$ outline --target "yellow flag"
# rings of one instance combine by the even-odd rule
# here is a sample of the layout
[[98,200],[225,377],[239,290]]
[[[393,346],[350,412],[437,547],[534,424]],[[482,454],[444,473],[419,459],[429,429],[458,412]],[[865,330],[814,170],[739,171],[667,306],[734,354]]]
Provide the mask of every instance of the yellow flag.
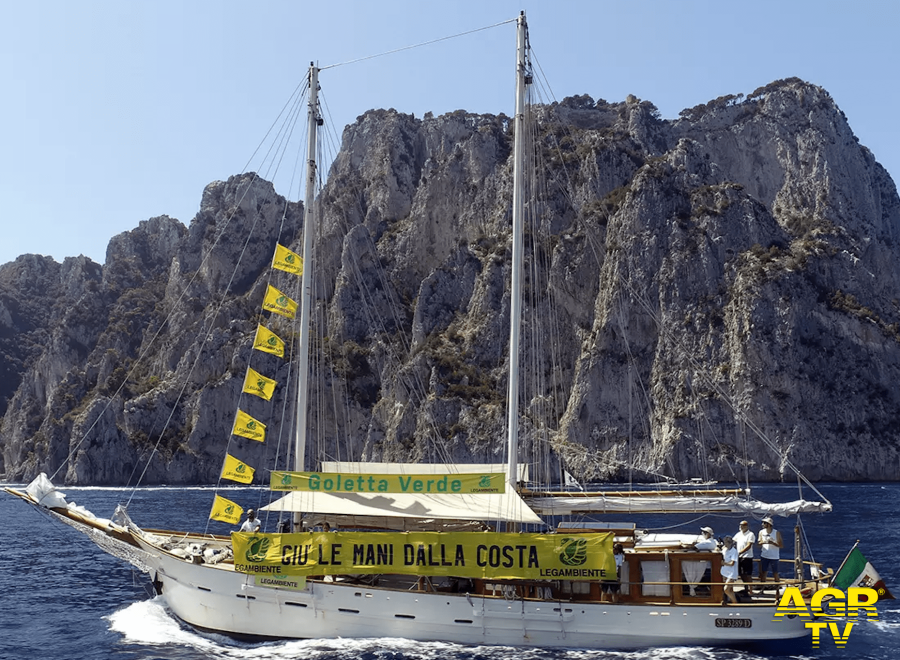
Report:
[[302,275],[303,262],[302,257],[278,243],[276,247],[272,265],[275,268],[299,275]]
[[232,433],[236,435],[251,439],[256,441],[263,442],[265,438],[266,425],[251,416],[238,408],[235,420]]
[[210,515],[210,519],[217,520],[233,524],[239,524],[243,511],[242,507],[231,501],[216,494]]
[[265,377],[248,366],[243,387],[243,392],[255,395],[267,400],[272,398],[276,384],[275,380]]
[[255,470],[253,468],[227,453],[221,476],[220,477],[241,483],[248,484],[252,482]]
[[284,357],[284,341],[277,336],[277,335],[260,324],[258,327],[254,341],[253,348],[258,350],[276,355],[280,357]]
[[271,285],[269,284],[263,305],[263,309],[279,314],[293,320],[296,312],[297,303]]

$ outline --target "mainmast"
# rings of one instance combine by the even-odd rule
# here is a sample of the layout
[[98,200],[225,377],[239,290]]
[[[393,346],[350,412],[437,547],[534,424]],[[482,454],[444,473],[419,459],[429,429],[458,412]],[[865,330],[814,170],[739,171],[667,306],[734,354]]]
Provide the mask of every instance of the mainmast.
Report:
[[316,155],[317,151],[317,128],[321,123],[318,105],[318,68],[311,62],[309,70],[308,139],[308,145],[303,233],[303,261],[300,310],[298,385],[296,408],[295,471],[305,471],[308,395],[309,336],[312,274],[312,242],[314,222],[314,205],[317,171]]
[[516,101],[514,127],[514,151],[512,227],[513,231],[509,363],[508,414],[508,465],[507,480],[510,488],[514,489],[518,478],[518,412],[519,390],[519,352],[522,309],[523,219],[524,206],[523,193],[524,184],[525,90],[530,78],[527,73],[527,26],[524,10],[517,19]]

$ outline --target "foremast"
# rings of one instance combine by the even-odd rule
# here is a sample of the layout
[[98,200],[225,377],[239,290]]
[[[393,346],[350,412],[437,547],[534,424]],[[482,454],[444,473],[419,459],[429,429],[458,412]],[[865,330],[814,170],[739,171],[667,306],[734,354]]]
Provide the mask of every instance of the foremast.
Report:
[[317,171],[316,155],[317,151],[317,128],[322,122],[318,104],[318,77],[319,69],[310,62],[309,81],[307,158],[302,254],[303,264],[301,286],[299,342],[298,384],[296,408],[295,453],[294,469],[299,472],[304,471],[307,439],[308,377],[309,362],[311,290],[313,270],[312,263],[312,244],[314,221],[314,206]]
[[524,191],[525,107],[526,86],[531,79],[528,75],[527,40],[527,25],[524,10],[517,19],[516,102],[515,106],[512,228],[513,234],[512,247],[511,301],[509,350],[508,421],[508,458],[507,479],[508,487],[514,490],[518,479],[518,413],[519,391],[519,354],[522,308],[523,239]]

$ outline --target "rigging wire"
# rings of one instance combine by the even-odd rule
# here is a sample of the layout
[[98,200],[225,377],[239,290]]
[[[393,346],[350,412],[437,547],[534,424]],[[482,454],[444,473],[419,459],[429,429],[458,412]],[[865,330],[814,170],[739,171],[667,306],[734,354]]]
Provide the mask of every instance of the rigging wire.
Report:
[[[712,390],[728,405],[736,416],[744,420],[744,422],[763,442],[771,450],[781,459],[783,465],[790,468],[792,472],[826,502],[831,503],[799,470],[777,447],[758,425],[743,415],[734,400],[710,377],[693,356],[686,351],[682,350],[682,358],[687,360],[701,379]],[[681,346],[677,340],[663,324],[661,318],[644,298],[633,287],[630,281],[619,278],[623,285],[627,287],[638,302],[655,321],[660,334],[666,338],[677,350]]]
[[[531,306],[533,311],[544,305],[537,295],[540,289],[547,293],[547,300],[552,302],[554,292],[550,282],[552,261],[552,251],[547,249],[547,245],[540,246],[534,237],[530,244],[531,250]],[[163,429],[160,433],[153,451],[156,452],[163,437],[173,418],[177,406],[184,396],[190,382],[190,377],[203,355],[205,347],[210,339],[215,326],[215,322],[224,306],[234,281],[237,271],[237,264],[222,295],[222,300],[209,317],[207,326],[204,320],[203,333],[204,338],[199,347],[196,356],[170,415]],[[545,345],[557,346],[559,342],[553,339],[559,335],[558,317],[554,317],[544,325],[536,316],[530,322],[530,339],[532,346],[532,355],[536,356],[541,353],[540,348]],[[545,400],[556,401],[556,399],[548,394],[551,390],[555,391],[554,383],[547,380],[545,371],[538,362],[536,357],[533,357],[532,368],[532,373],[535,378],[531,392],[531,397],[524,397],[526,401],[536,402],[538,411],[548,408],[556,409],[555,405],[547,405]],[[275,140],[265,154],[264,161],[268,163],[268,168],[265,172],[266,177],[271,172],[277,172],[280,168],[285,155],[285,146],[290,142],[294,127],[294,121],[289,120],[287,124],[283,124],[275,136]],[[382,268],[378,273],[380,279],[379,283],[389,300],[387,306],[393,315],[394,329],[402,327],[397,300],[392,297],[394,290]],[[423,43],[355,60],[332,65],[323,68],[331,68],[361,61],[431,44],[513,22],[514,21],[505,21],[495,25]],[[368,280],[364,276],[356,260],[352,260],[353,273],[356,277],[361,297],[366,297],[371,301],[376,297],[377,289],[373,291]],[[533,422],[531,431],[534,435],[533,445],[553,449],[546,425],[541,426]],[[548,221],[546,214],[535,212],[542,207],[536,204],[536,208],[531,209],[530,219],[533,237],[539,236],[538,229],[548,229],[547,225]],[[431,425],[433,436],[430,449],[444,458],[448,457],[444,443],[440,442],[441,438],[440,432],[436,423],[432,417],[428,415]],[[420,395],[420,402],[425,408],[428,391],[417,370],[412,369],[410,374],[412,378],[412,385],[411,389]],[[546,192],[550,187],[543,172],[530,182],[531,187],[536,190],[540,189]],[[406,355],[410,355],[412,350],[403,332],[395,331],[396,337]],[[321,341],[325,336],[324,332],[327,328],[325,316],[326,310],[321,306],[316,306],[321,315],[320,320],[322,331],[316,335]],[[367,232],[366,237],[368,242],[366,247],[378,262],[378,248],[371,235]],[[224,228],[217,233],[216,239],[208,253],[204,258],[204,264],[224,234]],[[301,114],[302,106],[296,106],[288,113],[288,117],[294,120]],[[539,141],[535,128],[535,132],[532,136],[532,143],[535,150],[532,156],[536,157]],[[334,438],[338,437],[339,422],[335,416],[333,420],[334,426],[331,432]],[[324,345],[314,352],[320,360],[324,360],[326,351]],[[238,265],[247,249],[250,239],[249,235],[245,243],[237,260]],[[151,344],[167,324],[169,316],[163,322],[152,340]],[[138,484],[143,480],[152,458],[152,454],[146,466],[139,479]],[[552,365],[559,365],[560,361],[556,361],[556,357],[554,353],[549,356]],[[563,171],[571,188],[571,180],[563,162]],[[325,425],[324,419],[318,418],[316,425],[323,429]],[[321,172],[321,167],[318,173],[319,183],[317,190],[322,191]],[[390,333],[386,326],[382,326],[381,330],[386,338]],[[325,368],[321,363],[318,369],[321,375],[325,375]],[[120,393],[128,379],[127,377],[115,394]],[[247,194],[252,186],[247,186],[243,192],[243,196]],[[284,213],[279,234],[284,230]],[[252,231],[259,219],[258,215],[249,234],[252,236]],[[324,442],[325,433],[319,434],[320,442]],[[321,416],[325,406],[317,406]],[[568,190],[563,189],[563,194],[570,199]],[[539,415],[534,419],[546,419],[546,415]],[[661,336],[664,332],[662,325],[658,324]],[[149,352],[149,344],[147,350],[140,356],[139,360]],[[551,367],[550,373],[558,373],[556,368]],[[799,486],[802,476],[797,472]],[[335,388],[331,388],[333,397],[336,396]],[[343,396],[349,401],[349,391]],[[320,455],[325,456],[324,444]],[[254,153],[254,157],[261,147],[262,142]],[[274,127],[274,123],[266,135],[270,134]],[[102,416],[103,411],[94,423],[95,425]],[[818,492],[814,486],[807,481],[805,482]],[[313,266],[313,264],[304,264],[304,268]],[[342,383],[346,388],[346,380],[340,379]],[[342,443],[336,441],[336,447],[340,447]],[[344,428],[349,430],[349,424],[345,423]],[[600,257],[595,253],[595,256],[600,263]],[[323,150],[323,145],[320,144],[319,149]],[[539,443],[539,436],[544,439]],[[389,349],[386,354],[392,354]],[[323,396],[321,390],[318,396]],[[93,423],[88,432],[94,427]],[[546,305],[552,309],[553,305]],[[253,181],[257,180],[254,174]],[[129,374],[133,373],[134,366]],[[79,443],[73,451],[77,450]],[[636,297],[641,301],[641,296]],[[788,461],[788,466],[793,467]],[[278,427],[284,427],[283,423]],[[537,462],[544,464],[542,460]],[[351,228],[349,224],[344,225]],[[304,231],[308,230],[304,226]],[[627,287],[628,282],[624,282]],[[631,353],[628,348],[629,356]],[[539,458],[544,459],[543,455]],[[287,207],[286,200],[285,211]],[[539,233],[543,235],[543,231]]]
[[[374,281],[362,271],[360,253],[347,260],[344,266],[349,269],[344,271],[351,276],[350,281],[361,303],[356,309],[365,317],[367,327],[372,335],[384,338],[379,344],[379,350],[383,352],[380,358],[386,358],[398,367],[394,370],[401,376],[395,384],[406,388],[407,395],[415,393],[415,398],[419,403],[427,401],[427,390],[416,369],[404,369],[400,353],[410,356],[412,349],[402,329],[406,325],[399,312],[400,304],[396,297],[394,286],[387,276],[381,263],[378,247],[367,230],[363,236],[365,244],[356,246],[371,256],[370,265],[375,277]],[[360,194],[354,196],[353,202],[359,222],[352,222],[346,215],[346,210],[337,213],[342,232],[345,236],[351,233],[358,224],[364,224],[365,212]],[[429,414],[424,414],[425,420],[430,427],[433,439],[426,447],[437,453],[427,458],[447,460],[448,456],[442,442],[437,441],[440,437],[436,424]],[[338,343],[345,365],[351,361],[354,342],[349,343],[343,335],[343,328],[338,328]],[[345,378],[338,378],[346,411],[350,409],[349,381]],[[389,311],[390,318],[388,322],[371,312],[376,306]],[[322,444],[319,451],[320,460],[329,459],[328,450]],[[342,444],[338,441],[335,448],[339,461]],[[323,320],[323,329],[318,335],[325,337]],[[399,353],[394,344],[399,343]],[[386,304],[379,304],[379,298]],[[345,426],[349,431],[349,421]]]
[[526,171],[530,174],[525,180],[525,219],[529,251],[526,261],[528,277],[525,282],[530,307],[523,310],[523,336],[530,345],[529,358],[530,367],[522,394],[526,413],[523,417],[531,422],[528,431],[532,438],[530,463],[537,471],[531,480],[543,483],[566,482],[566,471],[561,460],[554,466],[558,472],[555,478],[550,475],[555,436],[559,429],[559,418],[564,407],[563,380],[560,375],[565,373],[561,354],[563,333],[561,329],[552,268],[556,244],[550,223],[551,183],[545,162],[542,120],[543,116],[540,81],[536,85],[533,74],[533,49],[527,40],[526,74],[532,79],[527,88],[526,123]]
[[[700,369],[700,365],[687,352],[680,349],[683,355],[695,369],[700,376],[744,422],[781,460],[783,464],[789,468],[824,501],[828,502],[827,498],[821,493],[777,447],[756,424],[741,414],[733,400]],[[616,271],[616,277],[629,291],[632,297],[641,305],[654,321],[661,336],[666,338],[678,349],[681,345],[664,326],[660,318],[650,303],[620,272]],[[586,231],[586,235],[599,265],[604,262],[601,256],[603,250],[597,243],[597,239],[592,232]],[[571,188],[571,180],[565,167],[562,151],[558,148],[559,157],[563,162],[563,170],[569,183],[568,187],[562,191],[571,204],[573,209],[577,207],[568,192]],[[543,73],[536,55],[531,53],[539,71]],[[540,76],[535,78],[543,82],[545,76]],[[569,133],[568,127],[564,129]]]
[[337,63],[321,67],[320,70],[324,70],[357,63],[412,49],[418,48],[449,40],[512,23],[516,22],[519,19],[515,18],[494,24],[439,38],[416,44],[403,47],[380,53],[362,57],[352,60]]
[[[267,164],[267,175],[275,176],[280,169],[289,143],[298,119],[302,116],[308,89],[308,78],[306,84],[298,87],[302,92],[292,97],[293,101],[289,111],[280,113],[284,118],[262,160],[263,165]],[[274,449],[269,444],[265,445],[264,457],[274,452],[276,462],[282,448],[285,426],[283,422],[288,402],[286,396],[281,411],[281,422],[278,426],[279,434]],[[241,253],[235,264],[232,275],[232,282],[239,269],[244,252],[253,239],[255,228],[262,214],[257,212]],[[277,240],[280,242],[284,232],[284,226],[289,203],[286,198],[282,212]],[[213,319],[217,318],[229,297],[231,281],[222,294],[220,306],[214,312]],[[251,369],[257,361],[265,358],[250,348],[246,366]],[[276,269],[269,266],[265,290],[272,284]],[[275,320],[275,315],[271,314],[268,324],[281,333],[281,322]],[[226,444],[226,455],[230,453],[231,447],[237,442],[230,432]],[[295,157],[291,177],[292,186],[297,177],[298,161]],[[247,186],[235,208],[240,208],[244,197],[248,194],[252,186]],[[220,472],[215,489],[217,494],[222,485],[223,476]],[[242,405],[244,397],[243,387],[238,399],[238,409]],[[278,410],[273,410],[268,413],[267,422],[276,416]],[[264,498],[264,492],[259,491],[257,509]],[[287,368],[289,378],[292,371],[292,363]],[[274,190],[268,187],[267,194],[274,194]],[[257,181],[258,175],[254,174],[253,182]],[[272,127],[266,135],[272,135]],[[207,530],[211,522],[207,519]],[[268,459],[263,463],[268,466]],[[211,254],[215,246],[209,250]]]
[[[339,354],[348,374],[352,356],[348,353],[354,348],[347,344],[343,324],[338,329],[338,337],[333,337],[334,328],[330,328],[326,318],[326,310],[322,308],[320,318],[321,331],[317,334],[322,337],[323,347],[322,354],[323,358],[327,355],[331,356],[330,379],[334,384],[331,388],[333,408],[336,412],[334,425],[338,424],[338,414],[343,414],[342,434],[336,427],[334,433],[334,455],[328,454],[328,447],[321,442],[317,452],[321,463],[330,458],[339,461],[351,461],[360,457],[365,447],[357,448],[352,426],[352,400],[350,388],[350,379],[339,377],[336,361]],[[321,98],[328,117],[326,134],[327,156],[328,162],[334,163],[340,150],[340,140],[324,93]],[[320,199],[323,221],[325,204],[324,200]],[[320,180],[320,184],[324,190],[325,182]],[[346,457],[343,450],[346,446]],[[319,227],[324,227],[324,221]]]
[[[743,416],[729,396],[708,377],[704,373],[699,364],[687,352],[680,348],[680,344],[663,325],[657,313],[640,292],[635,291],[634,286],[617,270],[616,275],[620,282],[628,289],[632,296],[654,320],[661,336],[669,340],[674,347],[678,349],[700,376],[732,409],[744,422],[782,461],[789,468],[822,499],[827,502],[827,498],[807,479],[764,433],[757,425]],[[564,155],[557,141],[557,150],[560,160],[563,164],[562,169],[568,184],[562,191],[571,204],[572,208],[576,206],[569,193],[572,188],[572,182],[565,164]],[[588,230],[586,233],[598,264],[602,264],[604,260],[601,258],[602,250],[596,243],[596,237]],[[530,55],[541,75],[534,77],[539,84],[545,84],[546,78],[535,53],[531,50]],[[745,462],[745,468],[749,476],[749,467]],[[569,127],[565,127],[567,134]],[[546,82],[548,90],[550,85]]]
[[[165,328],[171,327],[171,319],[176,315],[201,274],[215,248],[223,236],[234,215],[235,209],[226,218],[225,224],[217,233],[213,243],[209,250],[202,258],[199,266],[183,289],[166,316],[149,340],[144,345],[138,356],[134,361],[125,376],[112,395],[108,397],[102,409],[77,442],[70,448],[66,458],[52,474],[51,481],[70,462],[105,414],[132,380],[136,372],[149,358],[151,351],[157,350],[156,346]],[[244,168],[245,173],[250,163],[265,143],[271,133],[299,93],[303,93],[304,83],[300,83],[293,91],[283,107],[256,148]],[[166,430],[172,419],[170,415],[159,435],[139,479],[133,488],[139,486],[148,468],[153,455],[157,452]],[[237,206],[252,186],[247,185]],[[129,480],[130,484],[137,467],[137,462]],[[208,339],[208,331],[204,326],[203,333]],[[183,396],[184,388],[178,399]],[[202,345],[198,354],[202,354]]]
[[[281,465],[290,465],[291,454],[293,446],[291,442],[294,418],[290,413],[292,401],[287,391],[283,397],[277,419],[278,434],[274,450],[273,464],[276,469]],[[295,151],[288,190],[292,192],[296,188],[296,199],[302,199],[303,187],[303,178],[302,174],[303,156],[307,149],[307,134],[301,131],[301,138]],[[287,146],[295,128],[308,106],[308,94],[304,93],[297,100],[289,122],[289,130],[284,131],[288,138],[280,141],[278,162],[279,166],[287,151]],[[287,352],[285,381],[289,384],[294,380],[294,367],[295,341],[289,340],[284,343]],[[296,329],[299,321],[296,317],[287,323],[277,315],[271,314],[267,325],[277,328],[280,337],[282,327],[293,328],[290,338],[297,336]],[[302,281],[300,277],[294,274],[290,274],[280,279],[286,279],[291,290],[292,299],[298,299]],[[292,203],[285,196],[278,234],[278,244],[285,237],[287,213]],[[274,267],[270,266],[266,289],[276,275]],[[295,236],[288,236],[285,242],[289,249],[293,244]],[[283,519],[283,512],[279,512],[278,521],[281,526]],[[249,367],[254,353],[251,348],[248,364]],[[273,491],[269,490],[269,502],[272,503]],[[304,91],[309,92],[308,79]],[[274,410],[270,419],[276,419]]]
[[[185,397],[190,381],[190,377],[203,355],[205,348],[211,337],[211,332],[220,313],[226,303],[228,294],[234,282],[237,271],[237,267],[245,253],[250,240],[249,235],[239,255],[231,277],[224,291],[220,302],[204,322],[202,329],[203,340],[198,348],[196,357],[188,372],[188,376],[178,395],[168,418],[159,434],[155,445],[135,486],[140,484],[151,464],[153,455],[159,450],[159,446],[172,422],[180,401]],[[290,111],[292,101],[289,100],[253,153],[244,168],[245,172],[256,157],[277,125],[280,118],[288,111],[288,120],[282,124],[271,143],[262,161],[269,162],[268,168],[263,173],[268,179],[273,171],[277,172],[286,153],[284,147],[291,139],[295,123],[294,119],[302,113],[302,103],[295,103]],[[221,240],[233,216],[234,210],[229,216],[225,223],[216,234],[215,240],[209,250],[201,261],[201,265],[177,301],[173,309],[157,330],[156,334],[151,339],[131,370],[116,391],[116,395],[120,394],[122,390],[129,381],[137,364],[142,363],[150,351],[174,312],[180,305],[190,287],[203,269],[203,267]],[[426,45],[447,39],[458,37],[512,22],[516,19],[494,25],[395,50],[390,52],[397,52]],[[419,391],[421,400],[425,400],[425,388],[417,373],[413,369],[413,389]],[[115,396],[108,400],[106,406],[78,444],[73,448],[72,452],[77,451],[78,446],[88,437],[93,428],[109,407]],[[255,173],[253,179],[245,188],[237,206],[239,206],[257,178]],[[396,313],[396,305],[390,305],[395,315],[395,322],[399,322],[399,317]],[[408,354],[409,347],[401,333],[400,338]],[[443,448],[443,443],[435,442],[431,445],[439,450]],[[436,438],[440,438],[436,427],[432,420],[432,427]],[[284,212],[279,234],[284,231]],[[326,68],[349,64],[352,62],[343,62]],[[382,54],[356,60],[368,59],[391,53]],[[220,476],[216,489],[220,488],[221,482]],[[228,449],[233,439],[229,436]],[[281,441],[279,436],[278,451],[280,451]],[[54,476],[63,468],[62,464]],[[305,96],[305,89],[299,96]],[[298,88],[305,86],[306,80]],[[278,428],[284,428],[283,422]],[[276,159],[273,154],[280,154]],[[258,216],[253,225],[258,221]],[[287,208],[287,200],[284,207]],[[292,97],[296,95],[296,90]]]

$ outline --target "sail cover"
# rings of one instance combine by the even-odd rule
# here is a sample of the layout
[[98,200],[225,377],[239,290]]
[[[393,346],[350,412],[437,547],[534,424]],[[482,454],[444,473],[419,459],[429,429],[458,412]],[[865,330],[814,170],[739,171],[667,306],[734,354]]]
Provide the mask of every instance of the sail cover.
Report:
[[[262,510],[328,514],[332,515],[454,520],[501,521],[540,524],[544,522],[513,489],[507,488],[507,492],[499,494],[380,493],[376,494],[351,492],[343,493],[298,491],[292,492],[262,508]],[[505,471],[505,465],[449,465],[370,463],[332,463],[323,463],[323,471],[351,474],[377,473],[384,474],[455,474]]]
[[[369,462],[344,462],[336,461],[332,462],[324,461],[322,465],[322,472],[339,472],[347,474],[362,474],[369,473],[392,474],[450,474],[507,473],[507,464],[459,464],[405,463]],[[520,463],[517,470],[517,481],[521,482],[529,480],[528,464]]]
[[593,497],[533,497],[528,499],[528,503],[534,510],[546,515],[571,515],[577,513],[650,513],[735,512],[751,514],[788,516],[800,513],[829,512],[832,508],[831,503],[802,500],[780,503],[768,503],[751,498],[731,496],[722,497],[708,496],[659,496],[623,497],[598,495]]

